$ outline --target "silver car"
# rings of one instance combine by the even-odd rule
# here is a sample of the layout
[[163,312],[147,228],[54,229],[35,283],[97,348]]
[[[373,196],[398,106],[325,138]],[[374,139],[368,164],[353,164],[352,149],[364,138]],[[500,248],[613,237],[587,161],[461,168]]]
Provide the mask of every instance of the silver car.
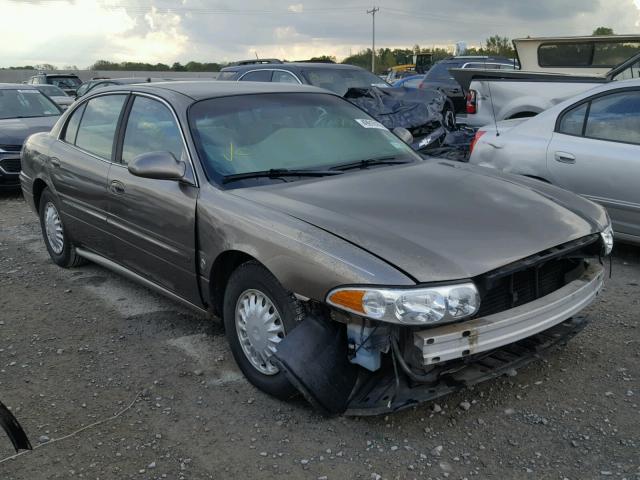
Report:
[[343,98],[315,87],[269,83],[235,82],[172,82],[108,87],[85,95],[65,113],[50,133],[31,136],[23,149],[21,180],[24,196],[40,217],[44,242],[54,263],[70,268],[88,260],[116,271],[199,310],[221,316],[234,357],[249,381],[264,391],[285,399],[299,391],[325,412],[377,413],[404,408],[501,374],[532,360],[543,350],[568,339],[586,324],[580,313],[598,294],[605,278],[600,257],[611,252],[612,238],[605,210],[590,201],[550,185],[453,162],[425,160],[381,124]]
[[634,243],[640,243],[640,133],[640,80],[635,79],[609,83],[582,93],[530,119],[509,120],[480,128],[475,138],[469,163],[535,178],[568,189],[605,206],[612,220],[616,238]]

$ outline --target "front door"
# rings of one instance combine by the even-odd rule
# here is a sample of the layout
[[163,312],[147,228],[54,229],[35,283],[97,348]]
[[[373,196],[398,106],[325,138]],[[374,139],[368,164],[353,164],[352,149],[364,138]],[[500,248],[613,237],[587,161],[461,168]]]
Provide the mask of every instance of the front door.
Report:
[[[198,192],[193,171],[180,129],[173,113],[165,103],[157,99],[135,94],[126,115],[117,162],[111,168],[108,181],[109,197],[109,209],[108,226],[114,236],[116,261],[196,305],[201,305],[197,279],[195,215]],[[155,151],[166,151],[187,163],[188,179],[183,182],[142,178],[132,175],[127,168],[128,163],[138,155]]]
[[640,120],[640,90],[623,89],[588,99],[562,115],[548,147],[547,164],[555,184],[580,194],[605,206],[612,220],[616,232],[640,237]]
[[59,200],[65,229],[73,240],[87,248],[107,256],[112,256],[112,243],[105,232],[107,213],[107,184],[109,171],[112,164],[113,148],[116,130],[121,112],[127,98],[126,94],[112,94],[93,98],[80,106],[71,114],[58,141],[53,143],[49,155],[51,178]]

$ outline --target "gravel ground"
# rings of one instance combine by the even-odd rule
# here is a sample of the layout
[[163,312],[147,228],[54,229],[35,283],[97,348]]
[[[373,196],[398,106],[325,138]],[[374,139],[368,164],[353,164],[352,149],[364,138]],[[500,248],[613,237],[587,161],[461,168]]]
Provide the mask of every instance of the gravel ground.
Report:
[[[37,450],[0,463],[0,479],[88,478],[93,479],[228,479],[232,478],[325,479],[441,479],[445,478],[548,479],[640,478],[640,331],[638,324],[640,293],[640,248],[616,246],[612,277],[599,300],[589,310],[592,323],[565,347],[509,377],[505,377],[416,408],[384,417],[323,419],[303,401],[281,402],[262,394],[244,380],[233,362],[218,321],[203,317],[94,265],[64,271],[49,261],[36,218],[19,195],[0,194],[0,399],[13,409]],[[9,440],[0,434],[0,460],[13,454]]]

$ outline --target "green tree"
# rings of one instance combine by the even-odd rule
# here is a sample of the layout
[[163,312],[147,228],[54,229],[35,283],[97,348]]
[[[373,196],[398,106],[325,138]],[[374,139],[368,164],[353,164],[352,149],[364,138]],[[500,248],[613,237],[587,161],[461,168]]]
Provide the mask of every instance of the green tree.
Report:
[[613,28],[609,27],[599,26],[601,27],[597,27],[593,32],[594,37],[595,36],[614,35],[614,31]]
[[510,39],[506,37],[502,37],[498,35],[494,35],[486,39],[484,48],[483,48],[485,55],[495,55],[500,56],[511,57],[515,56],[515,52]]

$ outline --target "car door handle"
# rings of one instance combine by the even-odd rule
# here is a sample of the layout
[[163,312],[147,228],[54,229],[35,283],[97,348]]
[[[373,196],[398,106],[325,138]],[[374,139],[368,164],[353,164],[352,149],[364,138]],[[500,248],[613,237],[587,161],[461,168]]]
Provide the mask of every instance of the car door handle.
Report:
[[51,157],[50,160],[51,166],[55,168],[59,168],[61,164],[59,159],[55,157]]
[[125,185],[121,182],[116,180],[112,180],[110,184],[109,188],[112,193],[117,194],[123,194],[125,191]]
[[577,161],[574,155],[570,153],[564,152],[555,152],[554,156],[555,160],[562,163],[573,164]]

